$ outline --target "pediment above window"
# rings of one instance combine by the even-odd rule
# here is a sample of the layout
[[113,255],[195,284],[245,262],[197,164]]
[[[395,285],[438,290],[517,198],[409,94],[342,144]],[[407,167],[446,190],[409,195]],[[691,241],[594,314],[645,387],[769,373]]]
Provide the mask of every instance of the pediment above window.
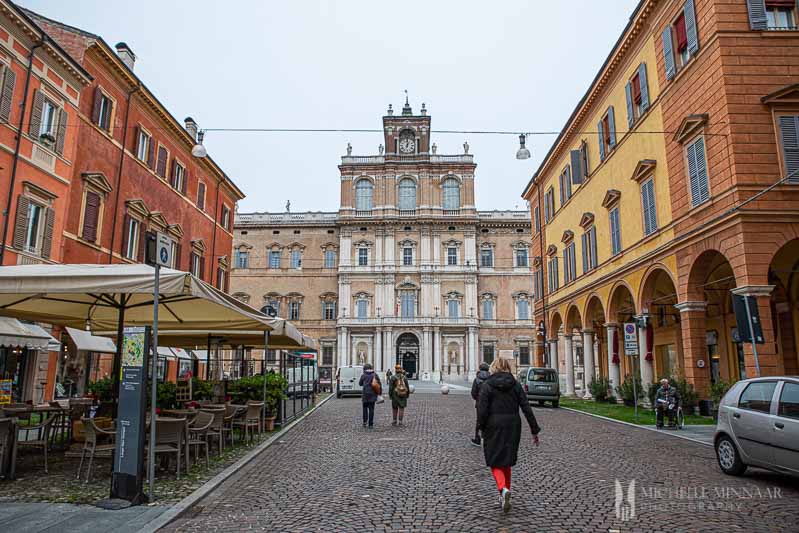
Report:
[[81,175],[82,179],[89,185],[98,190],[106,194],[112,191],[111,185],[103,173],[99,172],[86,172]]
[[484,300],[492,300],[490,301],[496,300],[497,297],[495,293],[490,292],[486,292],[481,294],[481,299]]
[[167,226],[167,232],[173,237],[179,240],[184,236],[184,232],[180,224],[172,224]]
[[333,251],[337,250],[337,246],[335,243],[329,242],[322,245],[321,248],[324,251],[329,251],[329,250]]
[[143,201],[144,200],[139,199],[135,199],[126,201],[126,207],[129,212],[142,218],[146,218],[150,216],[150,212]]
[[460,247],[462,243],[463,242],[454,239],[450,239],[442,243],[445,247]]
[[398,243],[400,247],[404,248],[407,247],[415,247],[417,246],[417,242],[410,239],[404,239]]
[[594,223],[594,214],[590,212],[585,212],[582,216],[579,224],[584,230]]
[[303,251],[306,247],[302,244],[297,242],[295,242],[289,245],[289,247],[290,249],[295,250],[295,249]]
[[238,244],[234,245],[234,249],[240,251],[244,251],[249,250],[253,248],[250,244],[243,242]]
[[445,299],[449,301],[450,300],[462,300],[463,298],[463,294],[457,291],[451,291],[446,294]]
[[548,256],[553,256],[557,254],[557,247],[554,245],[549,245],[547,249],[546,254]]
[[335,302],[337,299],[337,294],[333,292],[325,292],[327,293],[323,293],[320,295],[320,299],[324,302]]
[[353,244],[357,248],[369,248],[372,246],[372,242],[365,240],[360,240]]
[[707,114],[692,114],[684,118],[679,127],[673,139],[678,142],[683,143],[703,128],[707,122],[709,117]]
[[639,160],[631,177],[633,181],[639,182],[650,175],[654,170],[657,164],[656,160],[649,159]]
[[227,269],[229,265],[228,258],[227,256],[220,256],[218,260],[218,266],[222,269]]
[[407,275],[401,282],[397,284],[397,289],[418,289],[419,285],[412,281],[412,279]]
[[525,241],[519,241],[513,242],[511,246],[515,249],[529,249],[531,245],[531,244]]
[[266,249],[269,250],[275,251],[279,251],[283,249],[283,245],[280,245],[282,244],[276,242],[272,242],[266,246]]
[[613,189],[609,189],[606,193],[601,205],[605,208],[610,209],[619,202],[621,194],[620,190]]
[[784,87],[761,98],[761,102],[766,105],[785,104],[792,104],[794,105],[799,104],[799,84],[793,84]]
[[201,255],[205,252],[206,248],[206,246],[203,240],[201,239],[191,240],[191,244],[193,251],[194,251]]
[[165,218],[161,212],[150,212],[150,224],[160,231],[164,231],[168,228],[168,224]]
[[574,237],[574,233],[570,230],[567,230],[563,233],[561,241],[564,243],[568,243],[572,241]]

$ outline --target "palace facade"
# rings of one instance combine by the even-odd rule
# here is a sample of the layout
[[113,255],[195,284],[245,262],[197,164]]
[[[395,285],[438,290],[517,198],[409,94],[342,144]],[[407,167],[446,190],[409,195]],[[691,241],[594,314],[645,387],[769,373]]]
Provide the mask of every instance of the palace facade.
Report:
[[390,107],[383,119],[384,138],[377,155],[357,156],[349,146],[340,163],[340,208],[338,212],[239,213],[235,218],[231,294],[257,307],[268,305],[320,342],[318,361],[321,369],[371,362],[379,372],[400,363],[414,379],[471,380],[480,362],[513,354],[519,365],[530,365],[534,340],[531,302],[530,219],[525,211],[477,211],[474,198],[475,162],[466,142],[462,154],[440,155],[432,138],[431,119],[424,106],[416,116],[407,101],[399,116]]

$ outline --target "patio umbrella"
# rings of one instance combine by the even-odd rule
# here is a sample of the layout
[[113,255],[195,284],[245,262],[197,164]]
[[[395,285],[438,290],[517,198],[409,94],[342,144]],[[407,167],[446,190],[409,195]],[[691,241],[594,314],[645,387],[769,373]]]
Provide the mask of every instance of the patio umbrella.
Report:
[[[214,329],[201,332],[186,330],[159,329],[159,343],[164,346],[191,348],[204,348],[208,343],[209,335],[214,346],[220,346],[230,348],[240,346],[263,347],[265,339],[264,331],[244,331],[224,329]],[[270,332],[268,348],[273,349],[302,350],[316,350],[315,340],[303,334],[290,322],[279,318],[273,318],[267,323],[273,328]]]

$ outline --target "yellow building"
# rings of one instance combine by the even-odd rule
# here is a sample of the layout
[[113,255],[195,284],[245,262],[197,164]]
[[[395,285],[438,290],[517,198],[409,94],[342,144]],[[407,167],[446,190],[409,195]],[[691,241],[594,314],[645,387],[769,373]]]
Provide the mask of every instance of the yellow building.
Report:
[[[724,77],[736,71],[722,60],[739,42],[729,35],[762,40],[767,51],[769,32],[752,33],[742,0],[740,20],[721,19],[714,0],[642,0],[606,61],[522,194],[530,202],[534,228],[533,247],[540,256],[534,259],[535,313],[540,332],[546,334],[548,364],[559,368],[566,395],[590,396],[587,385],[601,376],[609,379],[612,392],[634,369],[646,385],[662,377],[686,377],[705,398],[711,384],[764,374],[796,373],[799,368],[796,343],[799,331],[795,265],[786,264],[785,256],[798,257],[796,187],[784,183],[750,203],[746,199],[779,180],[793,163],[789,131],[765,99],[786,93],[776,66],[772,75]],[[764,332],[757,360],[749,344],[741,344],[729,294],[744,294],[759,312]],[[623,324],[630,324],[638,354],[626,357]],[[765,123],[755,149],[753,136],[741,134],[753,123]],[[749,116],[739,116],[744,102]],[[773,205],[776,193],[785,201]],[[768,246],[757,240],[762,233]]]

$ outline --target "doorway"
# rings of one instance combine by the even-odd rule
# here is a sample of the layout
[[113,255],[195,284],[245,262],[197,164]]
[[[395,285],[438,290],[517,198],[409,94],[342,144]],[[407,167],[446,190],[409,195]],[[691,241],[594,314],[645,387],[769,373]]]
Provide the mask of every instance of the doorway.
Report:
[[396,364],[400,365],[406,373],[408,379],[418,379],[419,342],[418,338],[413,333],[402,333],[397,340]]

